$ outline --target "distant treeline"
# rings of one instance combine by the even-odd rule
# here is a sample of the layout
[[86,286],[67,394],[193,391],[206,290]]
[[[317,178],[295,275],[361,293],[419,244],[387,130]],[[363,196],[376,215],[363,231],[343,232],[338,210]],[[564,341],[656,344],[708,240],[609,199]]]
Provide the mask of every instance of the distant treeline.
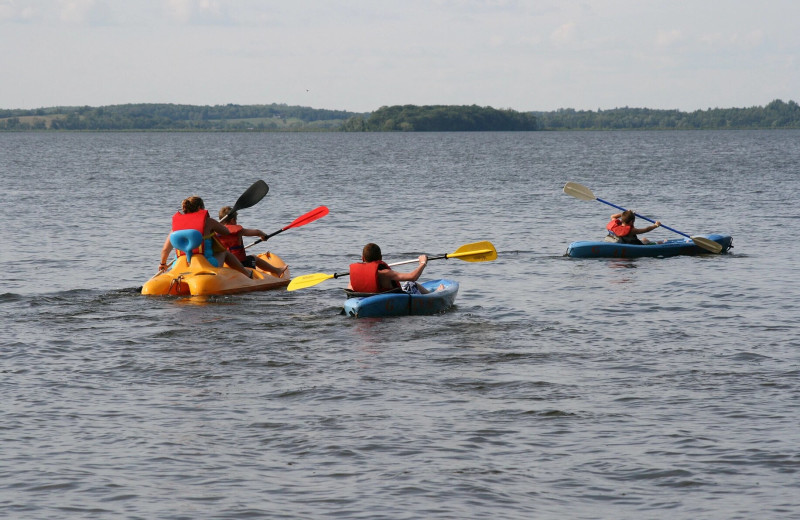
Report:
[[430,106],[403,105],[399,106],[382,107],[368,116],[355,116],[347,120],[342,126],[342,131],[503,131],[531,131],[540,129],[535,116],[529,113],[522,113],[511,110],[499,110],[491,107],[438,105]]
[[226,105],[206,106],[163,104],[132,104],[97,107],[53,107],[30,110],[0,109],[0,131],[63,130],[120,131],[128,130],[186,131],[346,131],[350,132],[447,131],[667,130],[680,129],[800,129],[800,106],[794,101],[775,100],[763,107],[711,109],[689,112],[628,107],[594,111],[563,109],[547,112],[523,112],[489,107],[444,105],[422,106],[412,105],[386,106],[367,114],[279,104],[263,105]]
[[237,105],[233,104],[209,106],[166,104],[128,104],[97,107],[54,107],[31,110],[0,110],[0,130],[153,130],[258,131],[281,130],[285,131],[300,130],[327,130],[339,128],[343,122],[358,113],[279,104],[263,105]]
[[535,112],[543,130],[636,130],[655,129],[796,129],[800,128],[800,105],[793,101],[786,103],[780,100],[775,100],[763,107],[713,109],[684,112],[676,110],[658,110],[639,108],[619,108],[608,110],[588,111],[578,111],[571,109],[563,109],[551,112]]

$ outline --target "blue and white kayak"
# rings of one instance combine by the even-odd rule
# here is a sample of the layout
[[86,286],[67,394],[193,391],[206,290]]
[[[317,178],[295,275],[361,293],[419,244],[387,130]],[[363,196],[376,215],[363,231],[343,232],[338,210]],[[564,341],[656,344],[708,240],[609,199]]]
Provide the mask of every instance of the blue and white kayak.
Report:
[[[381,317],[415,315],[430,315],[442,312],[451,307],[454,303],[459,287],[458,282],[444,279],[437,279],[424,282],[420,284],[431,292],[424,294],[410,294],[403,292],[390,292],[364,296],[354,296],[347,299],[344,304],[344,313],[349,316],[356,317]],[[348,291],[349,295],[359,294]],[[441,285],[445,286],[441,289],[436,289]]]
[[[577,258],[626,258],[649,257],[669,257],[681,255],[688,255],[711,254],[709,251],[696,245],[690,238],[669,240],[660,243],[653,243],[642,245],[618,243],[602,241],[580,241],[571,243],[567,248],[566,256]],[[708,235],[698,235],[722,245],[722,254],[733,248],[732,237],[728,235],[712,234]]]

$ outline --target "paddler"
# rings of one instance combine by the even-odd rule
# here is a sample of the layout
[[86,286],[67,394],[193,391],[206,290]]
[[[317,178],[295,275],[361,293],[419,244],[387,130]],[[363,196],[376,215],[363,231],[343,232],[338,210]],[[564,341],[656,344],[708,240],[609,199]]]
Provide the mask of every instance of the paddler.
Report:
[[610,242],[617,242],[621,243],[642,245],[649,242],[645,237],[644,241],[639,239],[637,235],[649,232],[661,226],[660,221],[656,221],[655,224],[642,228],[637,228],[634,226],[635,222],[635,212],[632,210],[626,210],[621,213],[612,214],[609,222],[606,227],[608,233],[604,240]]
[[418,257],[418,265],[412,272],[404,273],[395,271],[383,261],[380,247],[373,243],[369,243],[362,249],[362,262],[349,265],[350,280],[349,289],[361,293],[378,293],[400,289],[409,294],[425,294],[431,292],[417,282],[427,264],[428,256],[423,254]]
[[[225,264],[247,276],[252,278],[252,273],[246,269],[232,253],[223,247],[218,246],[218,250],[214,251],[214,234],[227,235],[231,233],[224,225],[210,217],[202,199],[197,196],[192,196],[183,200],[181,206],[181,211],[175,213],[172,218],[172,231],[187,230],[195,229],[203,235],[203,244],[191,252],[195,254],[202,254],[215,267],[220,267]],[[167,269],[167,259],[173,247],[169,234],[162,248],[159,272]],[[186,253],[178,250],[178,257]]]
[[258,268],[271,273],[279,277],[288,269],[288,264],[282,268],[276,267],[260,257],[251,255],[246,255],[242,237],[247,236],[260,237],[262,241],[266,241],[269,235],[258,229],[244,228],[238,224],[237,220],[238,214],[230,211],[234,208],[225,205],[219,212],[220,221],[227,216],[226,223],[223,225],[229,230],[229,235],[220,235],[216,237],[222,245],[238,259],[243,266],[250,268]]

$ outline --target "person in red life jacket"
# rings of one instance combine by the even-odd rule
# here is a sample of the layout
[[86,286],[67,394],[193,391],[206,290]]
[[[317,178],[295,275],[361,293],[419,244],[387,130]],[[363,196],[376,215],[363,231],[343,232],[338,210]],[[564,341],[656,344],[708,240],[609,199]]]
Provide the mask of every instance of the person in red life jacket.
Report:
[[649,232],[661,226],[660,221],[656,221],[655,224],[642,228],[635,228],[635,212],[632,210],[625,210],[624,212],[611,215],[610,220],[606,227],[608,234],[604,241],[643,245],[650,242],[645,238],[642,242],[637,235]]
[[231,234],[216,236],[220,243],[224,246],[240,261],[243,266],[250,268],[259,268],[264,271],[269,272],[279,277],[288,269],[288,264],[282,268],[275,267],[265,260],[259,257],[251,255],[246,255],[242,237],[245,236],[259,236],[264,242],[268,239],[267,235],[261,230],[244,228],[237,223],[237,212],[230,213],[233,208],[228,205],[220,209],[219,214],[220,220],[227,216],[229,217],[224,225]]
[[412,272],[403,273],[392,270],[382,259],[381,247],[373,243],[369,243],[362,249],[362,263],[350,264],[350,283],[348,288],[356,292],[367,293],[378,293],[400,289],[410,294],[423,294],[431,292],[416,282],[422,274],[428,259],[425,254],[418,257],[419,264]]
[[[182,210],[174,214],[172,220],[172,231],[195,229],[203,235],[203,244],[192,252],[196,254],[203,254],[215,268],[225,264],[249,277],[252,275],[232,253],[223,248],[222,251],[214,252],[214,234],[227,235],[231,232],[222,224],[210,217],[207,210],[205,210],[203,201],[200,197],[192,196],[182,201]],[[173,247],[169,235],[168,235],[162,248],[159,272],[167,269],[167,259]],[[179,251],[179,256],[184,253]]]

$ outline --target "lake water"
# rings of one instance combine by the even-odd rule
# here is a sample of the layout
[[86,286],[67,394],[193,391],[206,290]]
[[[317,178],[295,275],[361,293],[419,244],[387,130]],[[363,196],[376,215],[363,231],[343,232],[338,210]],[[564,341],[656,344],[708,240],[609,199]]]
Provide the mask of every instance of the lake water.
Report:
[[[797,518],[800,514],[800,347],[797,228],[800,223],[800,131],[681,132],[364,134],[0,133],[0,202],[6,217],[0,292],[0,401],[0,518],[250,519],[254,518],[475,519],[588,518]],[[199,300],[143,297],[138,289],[155,272],[171,216],[187,195],[201,195],[212,213],[234,202],[257,178],[267,181],[271,191],[258,205],[240,212],[240,224],[273,233],[318,205],[328,205],[331,215],[252,248],[275,251],[290,264],[293,275],[347,270],[366,242],[378,242],[388,262],[448,253],[467,243],[489,239],[499,251],[495,262],[432,261],[423,278],[453,278],[462,284],[456,306],[444,315],[361,321],[340,315],[346,279],[331,280],[297,292],[277,291]],[[632,260],[572,260],[563,256],[569,242],[602,237],[611,208],[596,201],[581,201],[561,193],[566,181],[580,182],[603,198],[690,234],[731,233],[735,247],[729,255]],[[650,238],[678,238],[662,228]]]

